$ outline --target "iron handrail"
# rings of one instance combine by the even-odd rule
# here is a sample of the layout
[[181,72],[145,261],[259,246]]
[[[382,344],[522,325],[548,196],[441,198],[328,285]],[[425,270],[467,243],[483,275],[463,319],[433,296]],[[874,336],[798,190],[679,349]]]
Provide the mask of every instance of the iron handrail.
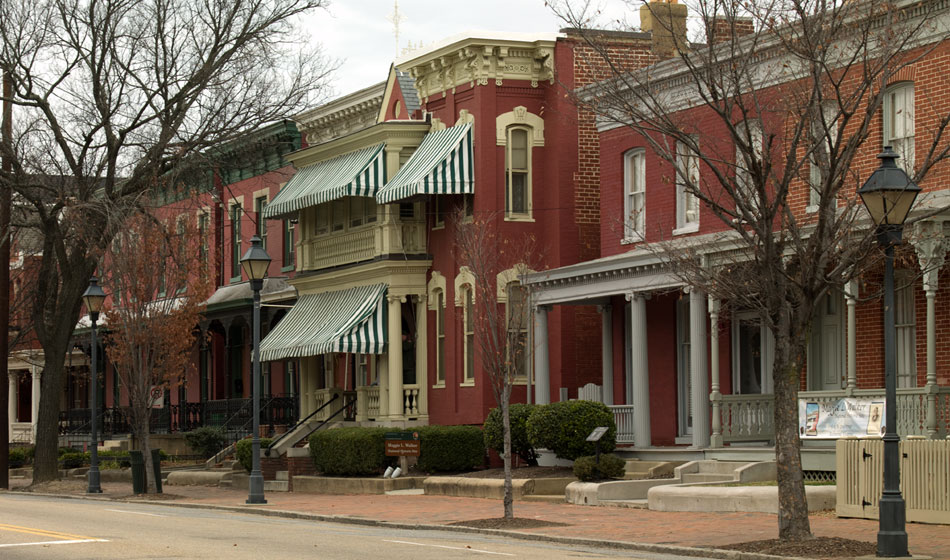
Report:
[[[328,406],[338,398],[340,397],[340,393],[334,393],[329,400],[315,410],[305,418],[300,421],[277,438],[268,446],[268,450],[272,448],[292,433],[299,427],[304,424],[321,411]],[[339,411],[330,416],[332,417],[339,413]]]

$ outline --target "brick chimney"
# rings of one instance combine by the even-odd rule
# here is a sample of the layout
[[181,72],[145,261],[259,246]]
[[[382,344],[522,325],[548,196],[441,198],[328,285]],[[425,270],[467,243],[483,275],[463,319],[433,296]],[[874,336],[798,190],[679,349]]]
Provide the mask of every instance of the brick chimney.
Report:
[[706,20],[706,35],[707,43],[711,45],[726,42],[731,40],[735,37],[740,37],[754,33],[754,27],[752,18],[746,17],[729,17],[718,15]]
[[687,7],[676,0],[652,0],[648,3],[640,7],[640,14],[641,30],[652,34],[652,50],[655,55],[662,59],[670,58],[688,49],[686,33]]

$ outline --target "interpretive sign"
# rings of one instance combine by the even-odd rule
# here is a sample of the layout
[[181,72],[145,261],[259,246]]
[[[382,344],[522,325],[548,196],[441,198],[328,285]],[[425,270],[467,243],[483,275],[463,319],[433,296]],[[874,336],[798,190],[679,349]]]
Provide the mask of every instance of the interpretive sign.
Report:
[[849,436],[862,437],[881,436],[885,430],[884,420],[885,404],[883,400],[847,398],[828,401],[813,401],[806,399],[799,399],[799,411],[800,437],[804,439],[832,439]]
[[419,456],[421,448],[418,432],[388,432],[384,434],[385,450],[385,455],[394,457],[411,456]]

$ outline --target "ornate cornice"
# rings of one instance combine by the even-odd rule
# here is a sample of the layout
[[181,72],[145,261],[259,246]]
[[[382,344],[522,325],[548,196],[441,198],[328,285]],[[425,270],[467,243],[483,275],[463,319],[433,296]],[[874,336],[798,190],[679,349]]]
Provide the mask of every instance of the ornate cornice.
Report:
[[309,144],[318,144],[353,133],[376,124],[386,89],[386,81],[355,92],[298,115],[294,119]]

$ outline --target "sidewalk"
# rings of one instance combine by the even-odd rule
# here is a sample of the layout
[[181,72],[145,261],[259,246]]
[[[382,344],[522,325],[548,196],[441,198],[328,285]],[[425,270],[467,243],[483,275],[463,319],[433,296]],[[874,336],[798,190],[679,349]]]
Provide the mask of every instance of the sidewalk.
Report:
[[[776,515],[757,513],[720,513],[660,512],[645,510],[528,502],[514,502],[515,517],[533,518],[567,524],[561,527],[517,530],[517,533],[620,542],[707,548],[742,542],[777,538]],[[225,488],[194,486],[164,486],[165,496],[157,499],[138,497],[133,501],[172,505],[194,504],[207,507],[232,507],[242,511],[266,510],[297,513],[329,520],[348,521],[360,520],[389,522],[404,525],[441,525],[459,521],[502,517],[502,501],[473,498],[415,495],[330,495],[274,492],[266,494],[267,505],[245,505],[246,491]],[[820,513],[811,517],[812,532],[817,536],[835,536],[875,542],[879,523],[873,520],[839,519],[832,513]],[[907,524],[911,553],[950,560],[950,528],[942,525]],[[129,483],[102,483],[103,494],[95,498],[115,499],[130,498],[131,489]],[[91,497],[77,488],[58,493],[81,497]]]

